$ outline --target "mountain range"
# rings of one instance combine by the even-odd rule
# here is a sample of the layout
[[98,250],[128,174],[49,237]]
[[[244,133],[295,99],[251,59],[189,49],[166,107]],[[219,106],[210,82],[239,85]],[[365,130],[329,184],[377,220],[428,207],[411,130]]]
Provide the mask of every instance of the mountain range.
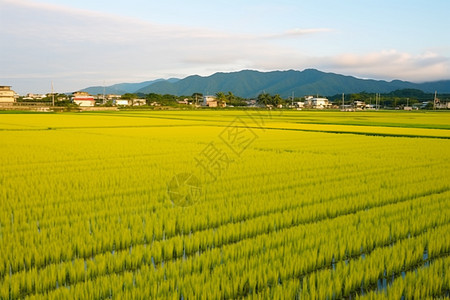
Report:
[[138,83],[122,83],[116,84],[109,86],[94,86],[86,88],[80,91],[87,92],[92,95],[103,94],[103,93],[108,94],[117,94],[122,95],[126,93],[134,93],[139,90],[146,87],[158,82],[165,81],[170,83],[174,83],[180,79],[172,78],[170,79],[158,79],[150,81],[146,81]]
[[231,92],[238,96],[246,98],[256,98],[260,93],[279,94],[283,97],[289,97],[293,92],[296,96],[315,95],[330,96],[343,93],[357,93],[361,92],[374,93],[387,93],[401,89],[417,89],[429,93],[450,93],[450,80],[435,81],[422,83],[416,83],[398,80],[391,81],[355,78],[356,77],[324,72],[314,69],[308,69],[301,71],[292,70],[284,71],[261,72],[252,70],[246,70],[228,73],[217,73],[204,77],[196,75],[190,76],[183,79],[160,79],[138,83],[121,83],[106,87],[90,87],[83,90],[92,94],[113,94],[136,93],[148,94],[149,93],[180,95],[191,95],[197,92],[207,95],[212,95],[218,92]]

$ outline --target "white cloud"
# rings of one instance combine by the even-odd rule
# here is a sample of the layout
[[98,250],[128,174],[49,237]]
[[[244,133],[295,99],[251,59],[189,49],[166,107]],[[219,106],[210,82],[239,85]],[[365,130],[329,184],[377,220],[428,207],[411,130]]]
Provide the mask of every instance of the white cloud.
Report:
[[450,71],[450,59],[433,52],[426,52],[416,55],[391,49],[365,54],[356,54],[348,53],[322,59],[322,62],[317,63],[331,70],[336,70],[347,73],[350,72],[354,75],[359,75],[363,77],[374,77],[386,79],[400,79],[414,81],[430,81],[448,78]]
[[[8,47],[0,50],[0,80],[15,85],[22,79],[28,85],[17,89],[25,92],[36,91],[38,85],[53,79],[56,87],[59,79],[61,91],[73,90],[91,85],[122,82],[137,82],[163,77],[182,77],[194,74],[207,75],[220,71],[234,71],[242,69],[254,69],[263,71],[276,70],[314,68],[364,77],[393,78],[422,81],[446,78],[450,77],[449,59],[432,51],[419,55],[392,50],[364,54],[348,53],[318,57],[314,52],[315,44],[311,45],[311,37],[326,38],[325,33],[336,34],[332,28],[298,28],[278,33],[249,35],[215,31],[208,28],[193,28],[178,26],[168,26],[137,19],[23,0],[0,0],[2,7],[0,14],[0,33],[8,43]],[[325,47],[329,47],[326,40],[318,40]],[[29,87],[33,79],[37,87]]]
[[[215,70],[243,68],[254,65],[256,61],[264,61],[265,57],[279,57],[282,51],[273,43],[266,41],[267,36],[254,36],[246,34],[235,35],[224,32],[213,31],[206,28],[188,28],[155,24],[145,21],[52,5],[37,4],[33,2],[21,0],[15,1],[3,0],[5,11],[5,18],[2,22],[0,31],[10,41],[10,46],[2,62],[3,67],[0,73],[0,78],[49,78],[54,77],[73,78],[74,82],[91,78],[93,81],[116,78],[127,81],[146,80],[169,73],[173,73],[190,75],[194,72],[202,74]],[[297,36],[301,34],[313,34],[315,29],[300,30],[296,29],[292,32],[282,33],[277,36]]]
[[275,39],[284,38],[288,38],[301,37],[307,35],[315,34],[319,33],[332,32],[333,30],[329,28],[311,28],[307,29],[295,28],[281,33],[271,34],[264,36],[262,36],[262,38]]

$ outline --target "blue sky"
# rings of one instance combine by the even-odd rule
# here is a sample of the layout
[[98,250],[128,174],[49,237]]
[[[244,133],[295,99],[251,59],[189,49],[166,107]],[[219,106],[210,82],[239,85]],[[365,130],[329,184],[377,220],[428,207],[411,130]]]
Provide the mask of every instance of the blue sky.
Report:
[[107,0],[0,0],[0,32],[2,39],[0,50],[0,85],[10,85],[20,94],[49,92],[52,81],[56,92],[70,92],[94,85],[109,85],[122,82],[140,82],[159,78],[184,77],[195,74],[204,76],[219,72],[227,72],[249,69],[264,71],[313,68],[358,77],[390,80],[397,79],[420,82],[444,79],[450,79],[450,17],[450,0],[418,1],[353,0],[275,1],[258,0],[238,1],[183,1],[173,0],[157,1],[131,0],[125,1]]

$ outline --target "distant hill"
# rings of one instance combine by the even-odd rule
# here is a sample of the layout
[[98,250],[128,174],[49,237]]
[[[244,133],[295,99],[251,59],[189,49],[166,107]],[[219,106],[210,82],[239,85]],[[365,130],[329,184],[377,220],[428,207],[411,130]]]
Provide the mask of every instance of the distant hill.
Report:
[[[321,72],[315,69],[307,69],[303,71],[288,70],[284,71],[262,72],[251,70],[227,73],[218,73],[204,77],[196,75],[190,76],[183,79],[173,79],[165,80],[161,79],[135,84],[118,84],[106,88],[106,93],[114,93],[118,94],[129,93],[145,93],[170,94],[179,96],[184,95],[191,95],[196,92],[207,94],[214,94],[220,91],[225,93],[231,90],[235,95],[247,98],[253,98],[264,92],[272,94],[279,94],[283,97],[288,97],[294,92],[296,96],[315,95],[330,96],[343,93],[357,93],[361,92],[374,93],[387,93],[402,89],[417,89],[429,93],[436,91],[440,93],[450,93],[450,80],[421,83],[415,83],[398,80],[391,81],[364,79],[332,73]],[[93,87],[84,90],[92,94],[103,94],[103,87]]]
[[395,80],[390,82],[381,80],[361,79],[355,77],[323,72],[313,69],[307,69],[303,71],[296,71],[292,70],[286,71],[261,72],[257,71],[247,70],[229,73],[216,73],[210,76],[204,77],[196,75],[187,77],[174,83],[164,82],[157,82],[141,89],[137,92],[146,93],[151,93],[181,95],[190,95],[195,92],[199,92],[205,94],[214,94],[220,91],[225,92],[231,91],[236,95],[247,98],[255,97],[262,92],[273,94],[279,94],[283,97],[288,97],[294,92],[296,96],[311,95],[321,95],[328,96],[340,93],[356,93],[364,91],[370,93],[388,93],[395,90],[402,89],[417,89],[427,92],[433,92],[436,90],[441,93],[450,93],[450,80],[424,83],[419,84],[405,81]]
[[180,79],[172,78],[167,80],[163,79],[158,79],[150,81],[147,81],[139,83],[121,83],[109,86],[95,86],[86,88],[81,91],[87,92],[92,95],[103,94],[103,93],[108,94],[117,94],[122,95],[126,93],[134,93],[140,89],[151,86],[153,84],[159,82],[165,82],[174,83]]

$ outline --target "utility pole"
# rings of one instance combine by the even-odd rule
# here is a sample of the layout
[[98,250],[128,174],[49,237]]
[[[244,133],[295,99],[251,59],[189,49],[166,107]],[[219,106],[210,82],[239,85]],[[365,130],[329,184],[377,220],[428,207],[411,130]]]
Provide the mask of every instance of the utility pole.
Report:
[[52,100],[52,106],[55,106],[54,95],[53,81],[52,83],[51,81],[51,86]]
[[343,92],[342,94],[342,110],[345,110],[345,105],[344,107],[345,104],[345,100],[344,102],[345,97]]
[[378,106],[377,110],[379,110],[381,105],[381,95],[382,94],[378,93]]
[[102,101],[104,105],[106,103],[105,98],[105,80],[103,83],[103,99],[102,100],[104,101]]
[[376,106],[376,110],[378,110],[378,105],[379,97],[379,93],[376,93],[376,100],[375,98]]
[[294,90],[292,93],[292,104],[290,105],[294,106]]
[[437,109],[436,108],[436,103],[437,95],[437,91],[435,91],[435,93],[433,103],[433,110]]

